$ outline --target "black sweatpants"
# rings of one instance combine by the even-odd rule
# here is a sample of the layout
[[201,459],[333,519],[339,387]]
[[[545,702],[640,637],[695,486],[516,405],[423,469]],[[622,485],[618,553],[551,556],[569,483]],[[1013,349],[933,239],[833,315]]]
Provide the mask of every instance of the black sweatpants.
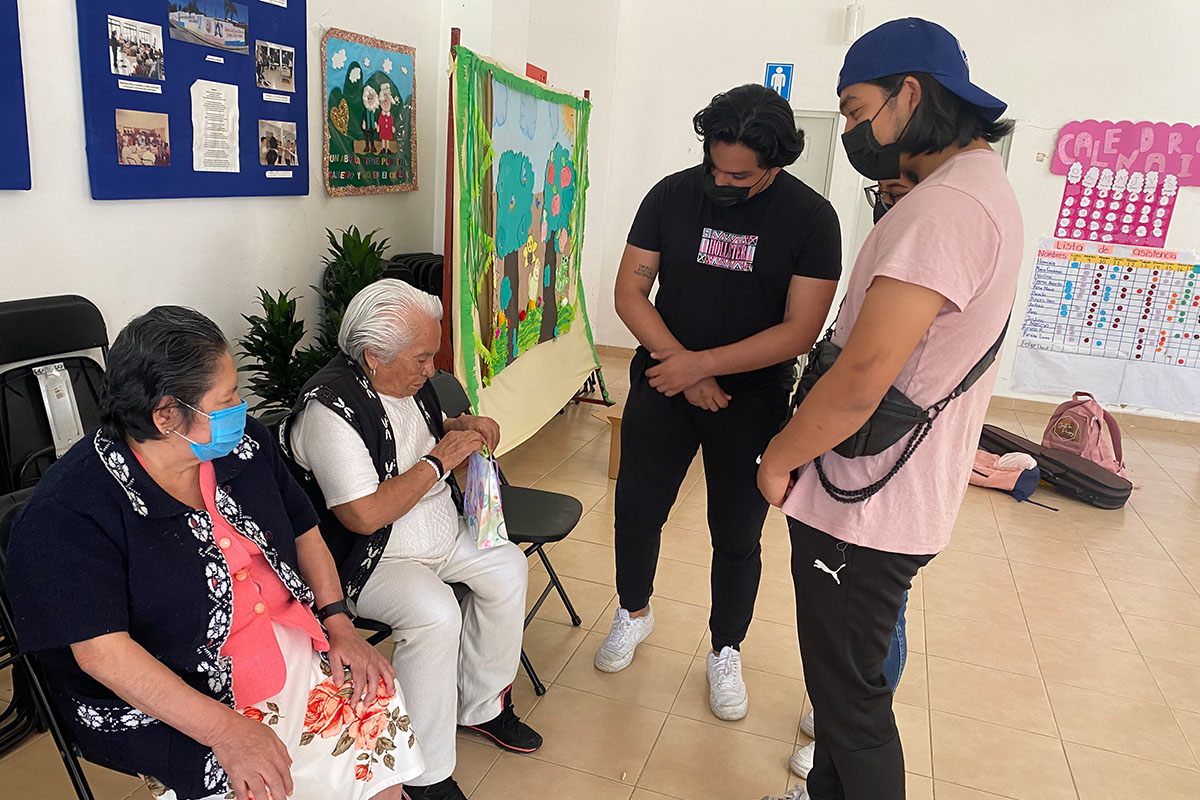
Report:
[[849,544],[794,519],[789,520],[799,636],[806,686],[815,713],[816,747],[813,766],[806,783],[811,800],[905,800],[904,760],[892,707],[893,690],[883,670],[900,609],[915,574],[934,556],[896,554]]
[[646,607],[652,594],[662,530],[696,450],[701,448],[707,484],[709,530],[712,542],[710,627],[713,649],[740,646],[751,621],[761,573],[761,533],[768,506],[757,487],[757,460],[785,420],[788,399],[786,386],[774,385],[734,396],[727,408],[714,413],[691,405],[682,394],[669,398],[650,386],[644,374],[650,363],[649,355],[639,348],[630,366],[630,390],[622,417],[620,470],[617,482],[615,512],[616,584],[622,608],[633,611]]

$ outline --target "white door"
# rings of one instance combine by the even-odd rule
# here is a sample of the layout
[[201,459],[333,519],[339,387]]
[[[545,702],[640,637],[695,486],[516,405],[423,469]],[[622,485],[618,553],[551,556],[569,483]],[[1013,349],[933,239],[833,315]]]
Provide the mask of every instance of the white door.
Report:
[[795,163],[785,169],[823,196],[828,198],[831,181],[833,160],[838,139],[837,134],[839,115],[835,112],[807,111],[795,111],[796,126],[805,132],[805,148]]

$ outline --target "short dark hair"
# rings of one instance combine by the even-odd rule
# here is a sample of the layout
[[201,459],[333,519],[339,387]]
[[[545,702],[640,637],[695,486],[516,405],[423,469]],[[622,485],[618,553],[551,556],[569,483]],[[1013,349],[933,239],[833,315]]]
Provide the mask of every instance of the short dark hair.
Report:
[[889,96],[899,91],[906,77],[912,76],[921,86],[921,100],[899,143],[903,152],[918,154],[935,154],[954,144],[964,148],[979,137],[992,144],[1007,136],[1014,128],[1013,120],[1006,119],[991,121],[986,118],[982,109],[964,100],[944,87],[928,73],[913,72],[897,74],[864,82],[879,87]]
[[787,166],[795,162],[804,150],[805,137],[803,130],[796,127],[794,113],[789,103],[773,90],[757,84],[746,84],[715,95],[709,105],[697,113],[692,120],[695,131],[703,139],[705,156],[709,156],[711,144],[715,142],[742,144],[757,154],[759,166],[766,168]]
[[180,402],[179,410],[189,425],[196,414],[184,404],[198,406],[201,398],[212,388],[217,362],[230,348],[219,326],[193,309],[176,306],[158,306],[131,321],[117,336],[108,353],[106,374],[101,389],[100,409],[102,431],[110,438],[123,439],[127,436],[139,442],[164,438],[152,420],[153,411],[164,397],[171,396]]

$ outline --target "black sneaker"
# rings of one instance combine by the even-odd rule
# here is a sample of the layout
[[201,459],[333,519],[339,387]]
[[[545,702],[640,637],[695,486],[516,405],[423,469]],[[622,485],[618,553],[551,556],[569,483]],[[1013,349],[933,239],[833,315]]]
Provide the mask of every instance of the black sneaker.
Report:
[[466,796],[451,776],[437,783],[426,786],[415,786],[406,784],[403,789],[407,797],[411,800],[467,800]]
[[539,749],[543,742],[542,736],[520,720],[514,712],[510,685],[502,694],[502,710],[498,716],[487,722],[477,725],[464,727],[488,738],[502,748],[517,753],[531,753]]

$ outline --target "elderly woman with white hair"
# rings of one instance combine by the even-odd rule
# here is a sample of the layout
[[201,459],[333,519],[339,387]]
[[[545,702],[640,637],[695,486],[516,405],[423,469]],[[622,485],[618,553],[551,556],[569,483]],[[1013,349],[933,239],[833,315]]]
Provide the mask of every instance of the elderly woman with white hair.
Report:
[[[501,433],[495,420],[467,415],[446,419],[430,382],[440,341],[441,302],[436,298],[398,280],[382,279],[363,290],[349,303],[339,334],[340,353],[307,383],[296,406],[280,428],[280,444],[322,514],[321,529],[337,564],[350,612],[390,624],[395,644],[393,663],[414,727],[420,731],[427,770],[404,786],[411,799],[466,800],[454,779],[456,725],[471,729],[511,752],[528,753],[540,748],[542,738],[515,715],[510,690],[520,659],[527,578],[526,560],[518,547],[508,544],[480,550],[461,516],[462,502],[452,471],[485,446],[495,449]],[[465,584],[471,589],[460,608],[450,584]]]

